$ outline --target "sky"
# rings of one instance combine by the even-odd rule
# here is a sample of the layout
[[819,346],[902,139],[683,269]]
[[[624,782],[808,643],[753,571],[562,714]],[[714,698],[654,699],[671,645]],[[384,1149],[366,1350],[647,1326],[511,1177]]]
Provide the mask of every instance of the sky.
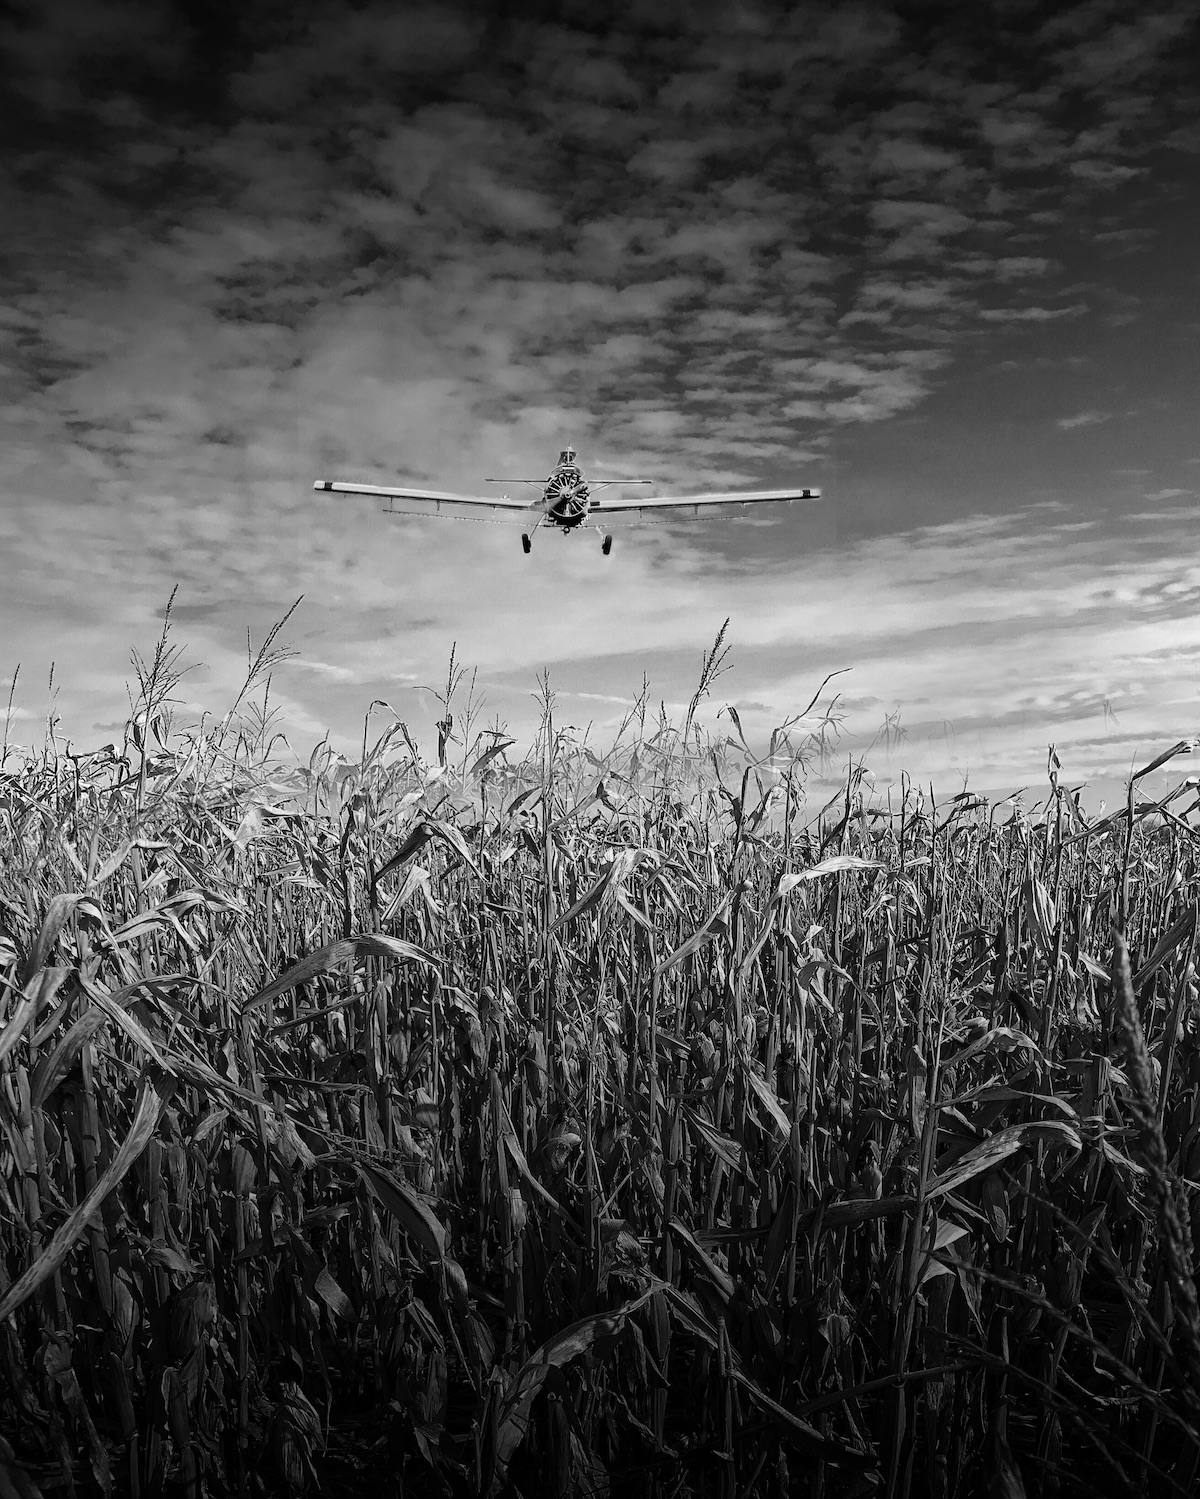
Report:
[[[1043,784],[1049,743],[1071,783],[1106,789],[1175,740],[1196,735],[1200,340],[1200,10],[1181,3],[675,3],[187,3],[183,0],[17,2],[0,23],[7,145],[0,166],[0,699],[12,694],[9,740],[40,744],[49,712],[78,750],[120,735],[134,650],[151,651],[173,588],[172,636],[192,668],[179,686],[180,715],[221,714],[238,692],[247,652],[302,594],[283,636],[297,654],[273,676],[271,704],[302,759],[322,735],[352,754],[376,698],[431,744],[451,651],[473,672],[484,715],[528,736],[543,672],[556,692],[556,715],[603,746],[641,688],[681,716],[716,632],[728,617],[729,670],[714,684],[708,717],[730,704],[756,747],[835,671],[844,754],[862,755],[882,788],[904,771],[949,793]],[[384,517],[375,502],[313,493],[318,477],[480,492],[486,477],[541,477],[570,442],[590,477],[649,476],[665,491],[807,485],[823,497],[741,521],[712,518],[620,532],[607,559],[594,536],[540,536],[527,558],[512,527]]]

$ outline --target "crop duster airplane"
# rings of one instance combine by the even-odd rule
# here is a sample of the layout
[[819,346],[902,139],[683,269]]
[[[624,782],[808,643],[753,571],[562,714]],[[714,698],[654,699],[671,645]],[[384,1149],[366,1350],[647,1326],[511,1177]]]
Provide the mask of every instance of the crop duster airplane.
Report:
[[443,506],[476,508],[538,515],[536,523],[522,535],[523,551],[530,553],[533,534],[543,526],[565,533],[582,528],[595,530],[603,536],[602,552],[609,555],[613,538],[592,522],[592,518],[633,513],[640,517],[662,514],[697,515],[711,507],[741,506],[819,499],[821,491],[809,488],[659,496],[638,498],[593,493],[598,490],[653,483],[646,479],[585,480],[573,448],[562,449],[556,467],[547,479],[489,479],[484,482],[534,485],[542,488],[541,498],[515,499],[508,496],[471,496],[416,488],[366,485],[326,480],[315,481],[316,491],[404,500],[423,507],[414,511],[388,509],[385,513],[408,515],[443,512]]

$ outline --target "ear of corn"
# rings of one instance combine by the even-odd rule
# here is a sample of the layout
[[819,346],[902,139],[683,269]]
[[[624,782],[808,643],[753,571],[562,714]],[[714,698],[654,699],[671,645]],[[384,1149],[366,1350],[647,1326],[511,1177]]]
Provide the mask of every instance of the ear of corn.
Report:
[[540,741],[522,764],[502,734],[455,733],[452,671],[433,765],[394,727],[353,766],[320,749],[302,770],[274,760],[265,716],[174,739],[156,705],[154,661],[122,757],[8,759],[0,786],[0,1492],[300,1492],[321,1484],[420,1494],[895,1494],[1192,1492],[1196,1474],[1200,1340],[1192,1252],[1200,1146],[1195,831],[1170,797],[1089,826],[1055,777],[1047,803],[1002,823],[977,801],[939,808],[911,790],[887,815],[866,801],[857,770],[823,813],[805,803],[805,765],[827,749],[828,718],[803,742],[791,726],[756,763],[741,736],[702,743],[696,710],[722,660],[719,639],[681,731],[638,712],[605,756],[555,727],[549,691]]

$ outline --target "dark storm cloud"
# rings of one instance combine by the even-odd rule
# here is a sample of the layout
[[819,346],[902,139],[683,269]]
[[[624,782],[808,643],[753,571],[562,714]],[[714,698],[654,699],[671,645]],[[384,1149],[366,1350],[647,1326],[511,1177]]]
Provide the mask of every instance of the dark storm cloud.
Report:
[[[1064,205],[1137,179],[1146,146],[1180,111],[1167,83],[1192,18],[1186,5],[1116,24],[1111,6],[1079,5],[1037,25],[1029,8],[1002,6],[923,27],[882,6],[632,7],[607,31],[582,7],[578,26],[437,6],[228,10],[76,3],[33,11],[6,35],[29,143],[17,166],[20,375],[10,393],[21,417],[57,416],[104,471],[279,421],[279,405],[346,376],[346,325],[367,321],[410,350],[378,377],[438,382],[463,419],[511,420],[539,403],[624,443],[717,475],[744,476],[790,451],[769,415],[783,394],[799,427],[879,420],[920,402],[957,342],[981,322],[1034,323],[1083,315],[1087,300],[1061,300],[1049,248]],[[347,424],[335,398],[327,445],[335,457]]]

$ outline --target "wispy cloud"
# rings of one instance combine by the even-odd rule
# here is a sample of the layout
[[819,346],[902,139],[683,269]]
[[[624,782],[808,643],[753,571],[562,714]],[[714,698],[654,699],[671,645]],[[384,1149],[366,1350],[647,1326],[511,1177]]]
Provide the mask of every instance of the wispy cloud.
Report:
[[1045,307],[1037,305],[1019,307],[985,308],[978,314],[984,321],[1000,323],[1047,323],[1066,318],[1076,318],[1087,312],[1087,304],[1075,302],[1069,305],[1058,307]]
[[1071,416],[1057,419],[1055,425],[1064,430],[1068,430],[1101,424],[1112,419],[1112,413],[1095,410],[1087,410]]

